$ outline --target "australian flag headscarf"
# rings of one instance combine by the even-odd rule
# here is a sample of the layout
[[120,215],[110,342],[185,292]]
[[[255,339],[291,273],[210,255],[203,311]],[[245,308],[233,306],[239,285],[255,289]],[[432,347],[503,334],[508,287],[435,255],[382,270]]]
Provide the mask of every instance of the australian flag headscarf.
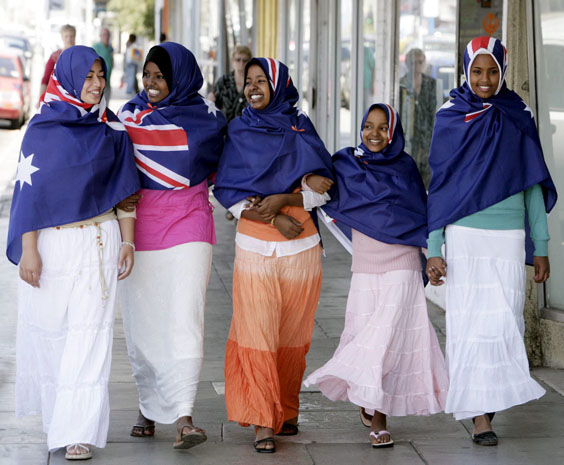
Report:
[[[437,113],[429,158],[432,175],[429,191],[428,206],[428,230],[433,231],[495,204],[536,184],[541,184],[547,213],[553,208],[557,198],[556,190],[544,160],[541,144],[531,110],[517,94],[506,87],[505,80],[507,65],[507,52],[500,40],[492,37],[478,37],[467,44],[464,57],[465,84],[450,92],[452,99],[444,104]],[[478,97],[469,85],[471,68],[476,57],[481,54],[489,54],[499,68],[500,82],[495,94],[486,100]]]
[[245,80],[250,66],[259,65],[268,79],[270,88],[270,101],[267,107],[262,110],[256,110],[249,106],[243,112],[242,116],[234,119],[230,124],[224,150],[220,161],[214,194],[217,199],[224,207],[228,208],[251,195],[265,196],[282,193],[290,193],[300,186],[302,177],[309,173],[315,173],[332,179],[331,157],[308,117],[294,105],[300,97],[290,78],[288,69],[283,63],[271,58],[254,58],[246,65]]
[[[371,105],[364,115],[361,126],[363,128],[370,112],[378,108],[385,112],[388,122],[388,144],[381,152],[371,152],[363,142],[357,147],[347,147],[335,153],[332,158],[336,181],[336,189],[330,202],[321,208],[338,223],[341,222],[375,239],[386,243],[425,247],[427,234],[426,205],[426,192],[415,162],[404,150],[405,141],[402,126],[397,112],[388,104],[379,103]],[[362,141],[362,128],[360,134]]]
[[226,121],[224,115],[215,107],[214,103],[197,94],[203,85],[203,78],[194,55],[186,48],[180,44],[172,42],[165,42],[149,50],[147,61],[151,61],[151,56],[159,57],[158,62],[168,63],[165,58],[168,54],[172,76],[167,75],[169,70],[159,69],[164,73],[169,89],[169,96],[154,104],[150,103],[145,89],[123,106],[117,115],[126,127],[133,143],[136,163],[141,174],[142,188],[158,190],[178,190],[199,184],[217,170],[217,165],[222,151]]
[[107,69],[104,61],[91,47],[75,46],[64,51],[59,58],[40,104],[39,112],[31,120],[22,142],[11,210],[7,246],[7,256],[13,264],[19,263],[22,250],[21,238],[24,233],[92,218],[107,211],[140,188],[139,178],[135,166],[131,143],[123,126],[112,112],[106,108],[105,97],[96,105],[87,104],[79,100],[85,79],[96,59],[101,61],[105,75]]

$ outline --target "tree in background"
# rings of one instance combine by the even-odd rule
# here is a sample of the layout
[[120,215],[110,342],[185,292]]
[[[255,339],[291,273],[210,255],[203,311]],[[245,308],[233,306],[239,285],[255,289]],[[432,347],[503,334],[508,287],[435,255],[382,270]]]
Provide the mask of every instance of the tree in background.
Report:
[[135,34],[153,38],[155,29],[154,26],[155,18],[154,14],[155,6],[155,0],[110,0],[107,7],[108,10],[116,12],[119,25],[121,29]]

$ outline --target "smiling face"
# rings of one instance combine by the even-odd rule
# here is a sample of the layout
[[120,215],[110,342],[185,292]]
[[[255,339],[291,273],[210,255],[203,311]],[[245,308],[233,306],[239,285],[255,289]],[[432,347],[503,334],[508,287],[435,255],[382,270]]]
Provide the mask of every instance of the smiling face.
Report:
[[257,65],[253,65],[249,67],[245,83],[244,93],[248,103],[254,110],[261,110],[267,107],[270,102],[270,90],[267,78],[261,67]]
[[362,132],[362,138],[363,142],[368,149],[373,152],[380,152],[389,144],[388,137],[388,130],[389,128],[386,113],[380,108],[375,108],[369,112],[368,116],[366,119]]
[[106,83],[104,72],[101,61],[99,60],[95,60],[85,79],[80,97],[83,102],[89,104],[98,104],[102,96]]
[[480,54],[475,58],[470,71],[470,85],[477,96],[484,99],[487,99],[493,96],[497,90],[500,80],[500,71],[494,59],[488,54]]
[[170,92],[164,76],[156,64],[152,62],[147,62],[143,71],[143,85],[148,98],[149,102],[154,103],[158,103],[169,95]]

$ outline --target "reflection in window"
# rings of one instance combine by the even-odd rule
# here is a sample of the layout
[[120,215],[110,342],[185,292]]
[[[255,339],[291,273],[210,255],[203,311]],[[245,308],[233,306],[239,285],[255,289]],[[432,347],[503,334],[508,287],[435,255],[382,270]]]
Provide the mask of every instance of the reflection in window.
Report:
[[[538,113],[537,117],[540,136],[546,161],[557,189],[561,192],[564,185],[564,30],[564,2],[551,0],[537,0],[534,5],[536,60],[536,86],[538,106]],[[548,218],[549,234],[551,239],[549,243],[549,255],[551,264],[552,278],[546,282],[546,307],[564,309],[564,288],[561,284],[561,278],[564,274],[564,202],[559,201]]]
[[448,98],[448,93],[454,86],[455,50],[456,0],[428,0],[424,2],[402,1],[400,5],[399,36],[399,83],[400,115],[406,138],[406,150],[415,160],[426,187],[429,186],[431,175],[428,163],[428,155],[436,109]]

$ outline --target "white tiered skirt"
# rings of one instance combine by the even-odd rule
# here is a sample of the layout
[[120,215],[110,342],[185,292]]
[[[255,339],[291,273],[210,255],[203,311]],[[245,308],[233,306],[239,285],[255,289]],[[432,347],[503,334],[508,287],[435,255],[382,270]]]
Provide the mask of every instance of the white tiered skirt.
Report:
[[546,391],[530,377],[528,361],[524,343],[524,322],[523,313],[525,294],[525,230],[487,230],[451,225],[446,228],[446,258],[447,266],[446,291],[446,358],[450,381],[450,385],[445,412],[452,413],[457,420],[506,409],[541,397]]

